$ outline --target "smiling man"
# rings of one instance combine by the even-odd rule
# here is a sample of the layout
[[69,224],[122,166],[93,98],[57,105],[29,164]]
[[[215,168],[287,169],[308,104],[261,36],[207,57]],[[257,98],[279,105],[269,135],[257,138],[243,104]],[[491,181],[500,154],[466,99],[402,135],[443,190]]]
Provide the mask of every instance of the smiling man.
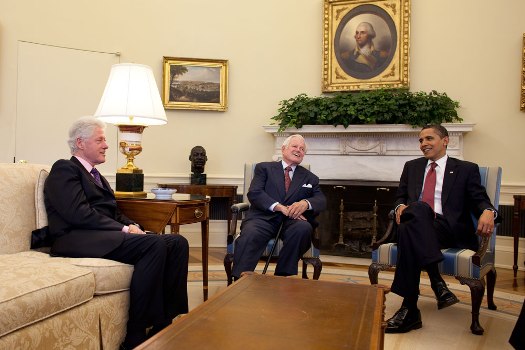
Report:
[[[478,239],[476,235],[488,236],[492,234],[497,213],[487,196],[485,188],[481,185],[478,165],[473,163],[449,157],[446,152],[449,141],[448,131],[442,125],[430,125],[424,127],[419,134],[420,148],[424,157],[409,161],[405,164],[400,180],[395,208],[398,237],[398,247],[397,264],[391,291],[403,297],[402,307],[387,322],[386,333],[402,333],[422,327],[421,315],[417,305],[421,271],[426,270],[436,297],[438,310],[450,306],[458,302],[457,298],[449,289],[439,273],[438,264],[443,258],[440,248],[462,248],[476,251],[478,247]],[[474,228],[471,212],[478,218],[478,225]]]
[[[180,314],[188,312],[187,281],[189,249],[187,240],[182,235],[167,235],[145,234],[140,225],[120,213],[112,190],[106,179],[94,167],[105,162],[107,146],[104,130],[106,124],[92,117],[85,117],[76,121],[70,129],[68,142],[72,156],[69,160],[61,159],[54,163],[44,186],[44,196],[48,219],[49,232],[52,240],[51,254],[56,256],[104,258],[134,265],[130,286],[130,303],[128,313],[127,333],[120,349],[132,349],[152,335],[171,323],[173,318]],[[145,331],[151,327],[149,334]]]
[[302,255],[309,249],[314,228],[318,225],[314,218],[326,207],[326,199],[320,189],[318,177],[300,165],[306,152],[306,145],[303,136],[295,134],[289,137],[284,141],[281,148],[282,154],[282,161],[276,162],[263,162],[256,165],[254,171],[254,176],[247,195],[251,205],[241,226],[242,233],[235,243],[235,250],[232,275],[237,280],[242,272],[254,270],[266,246],[270,239],[275,237],[282,223],[281,238],[284,242],[275,271],[275,275],[283,276],[296,275],[298,271],[298,262]]

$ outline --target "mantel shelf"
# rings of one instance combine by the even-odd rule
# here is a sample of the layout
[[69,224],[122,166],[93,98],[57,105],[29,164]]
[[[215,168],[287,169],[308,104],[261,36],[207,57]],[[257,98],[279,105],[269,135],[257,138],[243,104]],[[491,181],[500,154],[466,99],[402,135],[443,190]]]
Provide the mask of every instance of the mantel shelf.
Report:
[[[329,125],[306,125],[299,129],[290,127],[280,132],[278,125],[262,126],[266,132],[275,138],[273,160],[281,159],[281,145],[286,138],[293,134],[301,134],[306,140],[308,151],[303,162],[310,164],[312,171],[324,180],[332,179],[347,180],[386,181],[398,181],[404,164],[408,160],[422,156],[417,136],[421,128],[403,124],[370,124],[366,125],[351,125],[346,128],[340,125],[336,127]],[[463,136],[474,129],[475,123],[449,123],[444,125],[449,133],[449,143],[446,152],[451,156],[463,159]]]

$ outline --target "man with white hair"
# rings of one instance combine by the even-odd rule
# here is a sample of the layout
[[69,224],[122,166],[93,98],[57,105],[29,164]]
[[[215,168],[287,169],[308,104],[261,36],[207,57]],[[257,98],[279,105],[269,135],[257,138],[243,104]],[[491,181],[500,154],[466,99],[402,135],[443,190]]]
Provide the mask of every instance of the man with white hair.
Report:
[[247,195],[251,205],[241,225],[241,234],[235,243],[235,250],[232,275],[237,280],[242,272],[254,270],[268,242],[277,235],[282,224],[282,230],[280,236],[284,244],[279,257],[274,275],[283,276],[298,275],[298,262],[301,257],[310,247],[313,230],[318,224],[314,219],[326,206],[326,199],[319,186],[319,178],[310,171],[299,165],[302,161],[306,152],[306,146],[304,138],[297,134],[287,138],[282,145],[282,161],[274,162],[263,162],[256,165],[254,171],[254,175]]
[[108,182],[97,170],[96,166],[105,162],[108,146],[105,135],[105,123],[92,117],[85,117],[76,121],[69,130],[69,144],[72,156],[69,160],[62,159],[55,162],[45,183],[44,192],[52,245],[51,254],[56,256],[105,258],[132,265],[134,269],[130,284],[130,300],[126,336],[120,349],[132,349],[171,323],[173,318],[188,311],[187,281],[189,250],[187,240],[180,235],[168,235],[146,234],[142,227],[120,212],[113,191]]

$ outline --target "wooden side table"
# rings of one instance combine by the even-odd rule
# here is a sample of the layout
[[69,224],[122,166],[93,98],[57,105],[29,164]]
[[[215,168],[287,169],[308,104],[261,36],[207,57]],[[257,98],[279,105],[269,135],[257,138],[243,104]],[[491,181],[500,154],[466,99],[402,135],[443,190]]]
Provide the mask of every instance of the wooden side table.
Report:
[[166,183],[159,183],[157,187],[164,188],[169,188],[176,189],[178,193],[185,193],[192,194],[203,195],[211,197],[228,198],[227,227],[229,228],[231,220],[231,206],[236,203],[237,190],[237,186],[231,185],[194,185],[188,184]]
[[513,219],[512,222],[512,232],[514,240],[514,256],[513,265],[514,277],[517,277],[517,272],[518,268],[517,263],[518,252],[519,240],[520,233],[523,229],[521,226],[522,217],[525,211],[525,195],[514,195]]
[[173,194],[173,200],[162,200],[154,199],[150,192],[147,198],[117,198],[117,204],[121,212],[129,218],[142,225],[147,231],[158,232],[163,232],[166,226],[170,224],[172,233],[179,233],[179,225],[201,222],[202,247],[203,290],[204,302],[208,297],[208,257],[209,235],[209,197],[184,194]]

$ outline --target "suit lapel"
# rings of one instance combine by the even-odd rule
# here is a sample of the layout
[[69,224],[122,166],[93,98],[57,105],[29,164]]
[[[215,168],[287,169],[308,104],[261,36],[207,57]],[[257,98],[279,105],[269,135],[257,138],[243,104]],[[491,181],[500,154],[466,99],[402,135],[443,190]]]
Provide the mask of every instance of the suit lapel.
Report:
[[107,180],[101,174],[101,181],[103,182],[104,186],[102,187],[96,182],[94,178],[80,162],[77,158],[73,156],[70,160],[78,166],[89,179],[93,184],[94,184],[100,189],[107,191],[111,188]]
[[276,185],[277,190],[278,188],[278,194],[280,198],[284,198],[286,194],[284,182],[284,171],[282,165],[283,164],[279,161],[280,162],[275,162],[271,168],[271,178],[275,179]]
[[419,200],[422,191],[425,172],[426,166],[428,162],[426,158],[421,158],[421,160],[417,165],[415,169],[415,177],[416,181],[415,192],[416,190],[415,200]]
[[454,158],[448,157],[445,169],[444,170],[443,182],[441,199],[442,201],[442,206],[444,206],[446,202],[456,179],[457,173],[456,169],[457,165]]

